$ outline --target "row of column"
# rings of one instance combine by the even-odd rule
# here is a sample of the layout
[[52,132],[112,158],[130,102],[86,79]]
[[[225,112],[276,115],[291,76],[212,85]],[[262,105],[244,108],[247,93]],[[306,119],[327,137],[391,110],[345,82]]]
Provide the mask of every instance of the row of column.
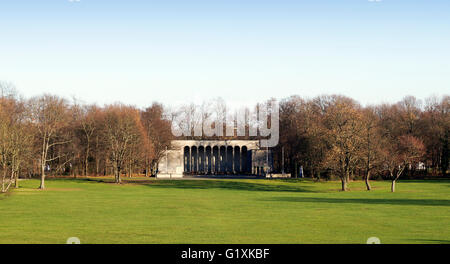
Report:
[[238,146],[233,147],[231,146],[198,146],[200,147],[192,146],[193,147],[186,146],[184,149],[184,172],[194,174],[228,174],[251,173],[251,151],[247,151],[247,147],[243,146],[242,148]]

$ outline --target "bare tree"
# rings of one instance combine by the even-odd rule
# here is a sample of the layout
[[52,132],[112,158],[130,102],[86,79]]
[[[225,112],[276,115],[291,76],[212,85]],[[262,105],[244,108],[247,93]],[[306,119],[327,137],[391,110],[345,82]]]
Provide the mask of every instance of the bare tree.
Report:
[[364,178],[367,190],[371,191],[371,187],[370,180],[371,172],[376,168],[380,166],[381,161],[382,157],[381,153],[382,151],[382,145],[383,140],[381,136],[378,116],[376,114],[376,108],[372,107],[368,107],[363,110],[362,123],[362,138],[361,159],[361,166],[365,174]]
[[104,121],[104,139],[109,151],[111,160],[113,164],[113,167],[116,183],[121,183],[121,178],[120,176],[125,164],[126,156],[129,152],[135,141],[139,140],[139,137],[143,137],[143,130],[140,121],[139,111],[132,107],[119,104],[114,105],[105,106]]
[[16,99],[18,94],[17,90],[14,84],[10,82],[0,81],[0,98],[5,99]]
[[59,159],[62,155],[56,154],[49,156],[50,150],[56,146],[66,144],[70,142],[70,139],[65,138],[60,133],[68,124],[68,106],[66,100],[58,97],[47,94],[39,97],[35,97],[30,100],[31,119],[37,130],[37,138],[40,143],[40,162],[41,176],[40,189],[45,189],[45,176],[46,168],[49,162]]
[[325,131],[330,148],[327,153],[324,165],[332,169],[337,172],[341,180],[342,186],[342,191],[347,191],[350,178],[350,174],[354,171],[359,161],[362,142],[361,138],[362,126],[362,116],[358,105],[351,99],[343,97],[336,97],[336,100],[333,105],[329,106],[325,115],[324,124],[326,129]]
[[155,103],[146,109],[141,113],[141,119],[146,135],[147,152],[146,161],[146,176],[149,176],[147,172],[151,172],[152,174],[156,173],[157,165],[163,156],[165,151],[170,145],[170,140],[172,139],[171,126],[170,121],[164,118],[164,109],[162,105]]
[[[10,85],[8,89],[4,89],[4,85],[0,84],[0,90],[2,90],[0,97],[0,161],[2,173],[1,178],[1,191],[6,192],[10,187],[13,182],[15,182],[15,187],[18,188],[18,180],[21,166],[25,161],[30,159],[31,150],[31,146],[32,129],[28,121],[26,109],[23,100],[17,99],[14,90]],[[10,177],[6,177],[8,173]]]
[[384,163],[389,172],[392,182],[391,187],[391,191],[395,193],[396,187],[396,183],[404,171],[408,166],[415,166],[420,160],[425,153],[425,148],[422,141],[414,136],[408,135],[404,135],[393,140],[389,143],[385,153]]
[[12,121],[10,114],[12,111],[14,101],[10,99],[2,97],[0,103],[1,103],[0,110],[0,161],[2,173],[1,178],[1,192],[6,192],[9,187],[11,183],[11,179],[7,184],[8,167],[10,163],[12,145],[11,138],[13,134],[11,133]]
[[15,188],[19,188],[19,175],[22,167],[28,160],[32,159],[32,155],[34,154],[32,150],[33,145],[34,129],[32,125],[30,124],[26,110],[23,102],[20,101],[16,103],[16,110],[13,117],[15,122],[11,128],[11,177],[14,178]]
[[93,142],[94,133],[96,132],[97,126],[96,114],[99,110],[97,106],[93,105],[82,105],[74,104],[73,109],[75,115],[75,119],[79,128],[81,132],[84,149],[84,157],[83,166],[84,164],[83,175],[87,176],[89,172],[89,159]]

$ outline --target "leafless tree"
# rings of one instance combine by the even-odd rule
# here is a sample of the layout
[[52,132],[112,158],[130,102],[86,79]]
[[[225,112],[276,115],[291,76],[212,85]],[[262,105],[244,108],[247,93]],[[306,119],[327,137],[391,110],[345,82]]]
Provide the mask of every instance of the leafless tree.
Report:
[[116,183],[121,183],[121,173],[126,161],[126,156],[129,152],[135,141],[139,140],[139,138],[143,136],[143,129],[140,120],[139,111],[133,107],[118,104],[105,106],[104,121],[104,138],[110,154],[110,158],[112,162]]
[[392,182],[391,187],[391,191],[395,193],[396,187],[396,183],[406,168],[414,166],[419,162],[425,153],[425,148],[422,141],[414,136],[408,135],[404,135],[391,141],[386,149],[384,157],[384,166],[388,169]]
[[94,140],[93,138],[97,129],[98,123],[97,125],[96,115],[99,110],[97,106],[93,105],[82,105],[74,104],[73,109],[75,117],[76,125],[78,126],[81,133],[84,149],[84,168],[83,173],[86,177],[89,172],[89,159],[91,152],[92,145]]
[[40,160],[41,178],[40,189],[45,189],[45,178],[46,168],[49,162],[59,159],[63,156],[56,154],[49,156],[49,154],[51,149],[57,146],[69,143],[72,139],[66,138],[60,132],[68,125],[69,119],[67,101],[56,96],[48,95],[47,94],[42,96],[32,98],[29,103],[31,119],[37,130],[37,137],[40,147]]
[[335,103],[329,107],[326,111],[324,122],[327,139],[330,149],[328,150],[324,165],[332,169],[339,174],[342,184],[342,191],[347,191],[347,186],[350,179],[350,175],[354,170],[356,168],[359,161],[362,144],[362,139],[361,134],[363,129],[361,112],[359,110],[359,105],[349,98],[337,97]]
[[162,105],[155,102],[151,107],[146,108],[141,114],[141,118],[143,126],[145,131],[146,137],[146,142],[145,140],[147,156],[146,157],[146,177],[149,173],[155,174],[157,169],[157,165],[162,157],[165,151],[170,145],[170,140],[172,139],[171,126],[171,122],[164,117],[164,109]]

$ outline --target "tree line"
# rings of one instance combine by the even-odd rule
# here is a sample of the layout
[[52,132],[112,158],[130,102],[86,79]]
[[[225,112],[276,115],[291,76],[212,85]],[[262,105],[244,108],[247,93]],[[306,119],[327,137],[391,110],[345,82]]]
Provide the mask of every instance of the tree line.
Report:
[[50,175],[70,175],[74,177],[81,175],[114,175],[116,184],[121,182],[121,175],[130,176],[134,173],[143,173],[147,176],[155,174],[159,159],[170,143],[171,135],[171,127],[169,119],[165,118],[164,107],[160,104],[154,103],[149,107],[142,110],[135,107],[118,103],[100,107],[96,105],[80,104],[76,100],[72,102],[60,97],[46,94],[28,99],[21,98],[17,93],[13,85],[9,83],[0,82],[0,149],[1,191],[5,192],[13,185],[18,188],[19,177],[29,177],[40,176],[40,189],[45,189],[45,176]]
[[[194,127],[212,115],[222,118],[234,114],[220,98],[200,105],[190,104],[171,109],[156,102],[144,109],[118,103],[101,107],[94,104],[85,104],[48,94],[26,99],[20,97],[12,84],[0,81],[0,167],[1,191],[5,192],[12,186],[18,187],[19,177],[40,177],[40,189],[45,189],[45,176],[50,175],[66,175],[76,177],[82,175],[114,175],[116,184],[121,182],[121,177],[136,174],[148,176],[156,175],[158,163],[173,138],[171,130],[172,122],[182,122]],[[294,177],[305,176],[317,179],[337,177],[342,181],[342,190],[347,190],[349,181],[359,177],[365,180],[367,189],[371,189],[370,178],[392,179],[392,192],[397,180],[403,175],[413,175],[417,174],[433,176],[446,175],[449,165],[450,97],[446,95],[441,97],[429,97],[423,102],[409,95],[399,102],[368,106],[363,106],[351,98],[337,95],[323,95],[308,100],[295,95],[279,102],[279,116],[280,142],[273,150],[274,171],[289,173]],[[193,133],[191,137],[183,135],[182,139],[198,139]],[[255,138],[233,136],[226,139],[244,139]],[[261,109],[274,99],[256,106]],[[248,107],[244,112],[249,113]]]
[[[392,180],[392,191],[395,191],[395,184],[401,175],[407,174],[411,176],[419,174],[433,176],[446,175],[449,167],[450,97],[446,95],[441,97],[433,96],[428,98],[423,102],[412,96],[404,97],[401,101],[392,104],[388,103],[364,107],[354,100],[344,96],[333,95],[331,96],[320,96],[308,100],[295,96],[283,100],[280,104],[280,143],[277,148],[275,160],[279,170],[286,171],[297,177],[302,169],[304,174],[316,179],[325,177],[338,176],[342,183],[342,190],[347,190],[349,181],[354,178],[359,177],[365,180],[367,189],[371,191],[370,177],[379,177]],[[284,151],[284,163],[282,155]]]
[[[446,95],[440,97],[432,96],[422,101],[412,96],[406,96],[400,102],[363,106],[352,98],[339,95],[323,95],[310,99],[294,96],[279,101],[279,124],[280,142],[273,150],[274,173],[289,173],[293,177],[310,177],[317,180],[336,177],[341,180],[343,192],[348,190],[348,183],[356,178],[365,180],[367,190],[371,190],[370,178],[390,179],[392,183],[391,188],[395,192],[396,182],[402,176],[446,176],[449,166],[450,97]],[[224,120],[234,120],[238,110],[230,110],[221,98],[208,102],[183,105],[172,111],[172,116],[182,115],[181,122],[184,127],[204,127],[203,121],[212,116]],[[259,110],[268,109],[274,99],[253,106]],[[250,137],[247,132],[245,137],[231,136],[224,139],[260,139],[262,136]],[[185,139],[210,139],[209,137],[192,135],[181,137]],[[245,113],[248,120],[248,113],[257,111],[247,107],[238,111]],[[246,126],[246,130],[255,125],[250,122]]]

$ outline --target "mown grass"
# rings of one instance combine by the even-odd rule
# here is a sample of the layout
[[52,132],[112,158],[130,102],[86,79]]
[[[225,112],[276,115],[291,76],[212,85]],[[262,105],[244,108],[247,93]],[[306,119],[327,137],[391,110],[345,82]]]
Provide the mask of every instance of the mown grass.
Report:
[[47,191],[37,190],[38,180],[23,181],[20,188],[0,197],[0,243],[64,243],[68,237],[79,237],[82,243],[365,243],[369,237],[379,237],[382,243],[450,243],[450,180],[409,181],[400,181],[396,193],[389,193],[389,182],[373,182],[374,191],[365,191],[363,182],[350,183],[351,192],[339,192],[340,182],[321,182],[285,180],[150,180],[139,178],[122,185],[109,184],[110,179],[91,178],[75,180],[56,179],[47,181]]

